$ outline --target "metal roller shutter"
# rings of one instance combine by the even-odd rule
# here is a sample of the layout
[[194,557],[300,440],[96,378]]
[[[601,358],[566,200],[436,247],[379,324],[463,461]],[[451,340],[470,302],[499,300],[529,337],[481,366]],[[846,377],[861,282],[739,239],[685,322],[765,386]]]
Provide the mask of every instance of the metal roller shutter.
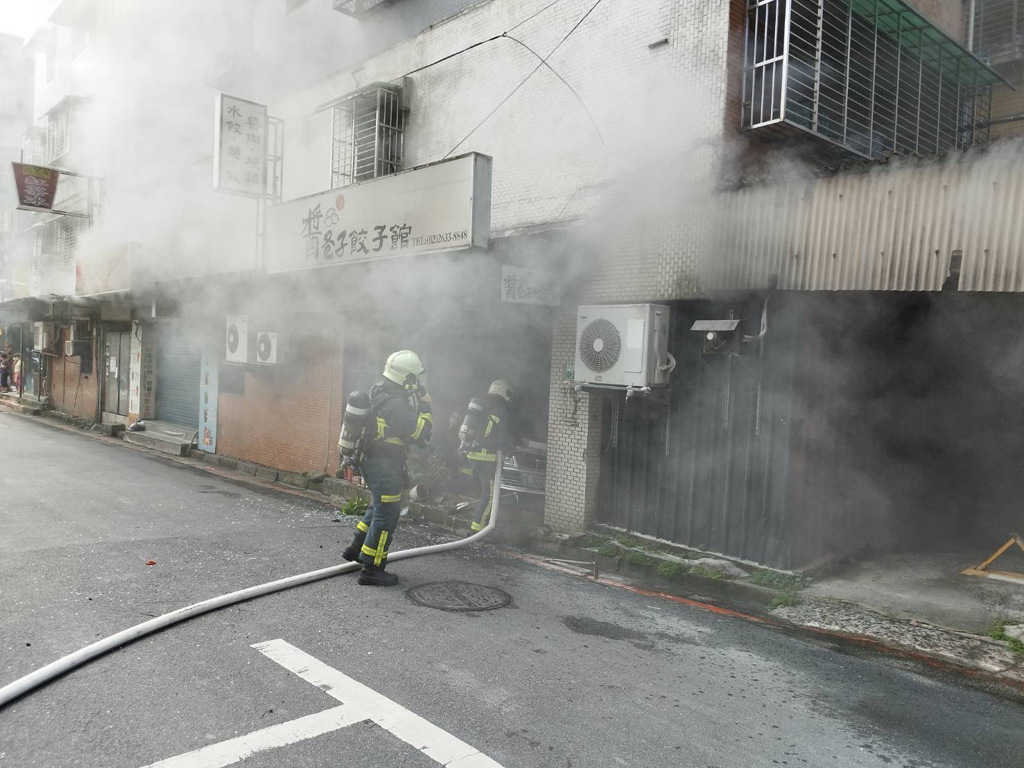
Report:
[[155,416],[158,421],[166,421],[198,430],[200,389],[200,351],[188,343],[187,337],[178,324],[159,324],[156,330],[156,375]]

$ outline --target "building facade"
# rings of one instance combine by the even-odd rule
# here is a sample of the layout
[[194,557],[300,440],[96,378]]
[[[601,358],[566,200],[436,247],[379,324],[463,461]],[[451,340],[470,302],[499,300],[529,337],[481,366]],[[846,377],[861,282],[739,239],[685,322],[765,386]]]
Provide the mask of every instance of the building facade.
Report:
[[[496,377],[513,381],[520,437],[546,448],[545,523],[563,532],[601,524],[779,567],[803,567],[862,548],[912,541],[921,516],[900,514],[916,493],[935,509],[934,542],[953,541],[972,526],[939,478],[958,466],[982,484],[994,459],[988,447],[967,459],[927,442],[929,431],[947,441],[986,414],[985,399],[1010,408],[1015,392],[993,373],[980,385],[923,386],[950,374],[941,363],[955,356],[980,366],[1005,345],[1015,297],[978,297],[975,292],[1020,293],[1019,207],[1013,90],[1019,58],[992,3],[805,0],[608,3],[579,0],[421,4],[329,2],[168,4],[160,33],[134,38],[120,34],[144,21],[132,4],[66,0],[35,38],[35,106],[29,132],[43,164],[69,171],[60,205],[80,216],[33,215],[32,302],[2,307],[25,341],[27,393],[63,412],[109,422],[162,421],[199,449],[295,473],[335,472],[338,429],[346,395],[373,382],[387,353],[407,346],[423,353],[441,426]],[[578,307],[653,303],[667,307],[670,384],[650,393],[603,387],[579,369]],[[210,113],[219,92],[267,107],[267,191],[253,199],[215,191]],[[698,320],[735,323],[725,354],[691,329]],[[205,31],[187,67],[176,52],[201,19]],[[909,408],[898,377],[918,381],[924,406]],[[145,78],[126,65],[145,51],[158,63]],[[999,329],[972,346],[963,328],[987,323]],[[973,529],[987,535],[1008,523],[1001,510]],[[1015,488],[989,482],[992,509]]]

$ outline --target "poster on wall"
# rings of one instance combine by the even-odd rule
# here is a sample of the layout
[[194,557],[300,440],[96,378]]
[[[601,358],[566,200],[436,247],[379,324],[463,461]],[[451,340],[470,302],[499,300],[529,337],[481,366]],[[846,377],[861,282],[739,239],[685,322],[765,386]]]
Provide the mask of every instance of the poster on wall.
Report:
[[198,443],[200,449],[209,453],[216,453],[217,425],[217,406],[219,390],[219,356],[205,351],[201,357],[200,378],[199,433]]
[[501,279],[501,301],[505,302],[552,306],[559,306],[561,302],[561,294],[558,282],[554,275],[546,272],[527,269],[516,266],[503,265]]

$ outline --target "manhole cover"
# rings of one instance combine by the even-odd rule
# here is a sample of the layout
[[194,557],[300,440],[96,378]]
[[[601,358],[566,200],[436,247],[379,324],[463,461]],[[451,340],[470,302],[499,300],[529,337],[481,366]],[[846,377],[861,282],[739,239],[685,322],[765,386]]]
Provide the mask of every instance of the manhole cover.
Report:
[[446,611],[464,612],[492,610],[506,606],[512,601],[512,596],[498,588],[457,581],[448,581],[423,584],[410,589],[405,593],[409,599],[417,604]]

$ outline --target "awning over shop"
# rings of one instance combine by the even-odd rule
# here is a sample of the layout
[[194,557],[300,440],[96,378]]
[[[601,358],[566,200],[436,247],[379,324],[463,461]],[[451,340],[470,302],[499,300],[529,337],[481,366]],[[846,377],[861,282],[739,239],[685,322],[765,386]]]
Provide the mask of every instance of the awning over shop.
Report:
[[24,297],[0,303],[0,326],[6,326],[18,323],[35,322],[45,319],[49,311],[50,305],[48,301],[33,297]]

